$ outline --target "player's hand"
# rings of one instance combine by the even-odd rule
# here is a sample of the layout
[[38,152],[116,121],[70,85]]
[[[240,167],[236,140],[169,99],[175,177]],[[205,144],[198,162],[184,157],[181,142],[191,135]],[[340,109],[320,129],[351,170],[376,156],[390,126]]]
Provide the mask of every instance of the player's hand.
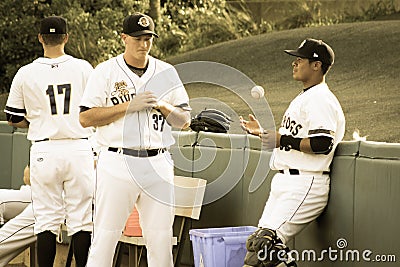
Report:
[[262,133],[263,130],[259,122],[255,117],[255,116],[251,114],[249,115],[249,119],[248,121],[244,120],[242,116],[239,117],[241,128],[242,126],[242,129],[251,134],[258,136]]
[[156,109],[160,109],[166,106],[167,104],[168,103],[163,100],[159,100],[153,108]]
[[23,180],[26,185],[30,185],[30,168],[28,164],[24,169],[23,174]]
[[262,147],[268,149],[272,149],[280,146],[280,136],[279,132],[274,131],[270,130],[265,130],[258,136],[260,136],[262,144]]
[[138,93],[130,102],[129,104],[128,111],[135,112],[153,108],[157,106],[157,98],[153,93],[149,91],[145,91],[145,92]]

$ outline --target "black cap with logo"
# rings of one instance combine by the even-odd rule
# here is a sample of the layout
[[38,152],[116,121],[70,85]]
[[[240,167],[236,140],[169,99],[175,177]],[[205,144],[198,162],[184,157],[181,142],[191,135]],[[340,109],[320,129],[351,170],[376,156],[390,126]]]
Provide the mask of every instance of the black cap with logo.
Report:
[[321,40],[318,40],[309,38],[304,40],[296,50],[283,50],[290,55],[322,62],[323,63],[331,66],[334,62],[334,53],[331,47],[325,43]]
[[136,37],[142,35],[150,34],[156,36],[154,37],[158,37],[158,35],[154,32],[155,26],[153,21],[151,17],[141,13],[135,13],[131,15],[129,15],[124,19],[123,26],[123,33],[127,34],[131,36]]
[[51,16],[45,18],[41,21],[40,28],[40,34],[66,34],[67,32],[67,23],[65,19],[59,16]]

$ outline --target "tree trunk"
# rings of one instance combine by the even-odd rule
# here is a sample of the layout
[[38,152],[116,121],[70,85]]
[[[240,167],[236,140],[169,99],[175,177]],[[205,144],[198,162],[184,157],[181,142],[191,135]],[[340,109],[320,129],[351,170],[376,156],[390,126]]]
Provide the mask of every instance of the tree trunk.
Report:
[[160,0],[150,0],[150,9],[149,14],[153,19],[156,25],[160,22],[161,16],[160,4]]

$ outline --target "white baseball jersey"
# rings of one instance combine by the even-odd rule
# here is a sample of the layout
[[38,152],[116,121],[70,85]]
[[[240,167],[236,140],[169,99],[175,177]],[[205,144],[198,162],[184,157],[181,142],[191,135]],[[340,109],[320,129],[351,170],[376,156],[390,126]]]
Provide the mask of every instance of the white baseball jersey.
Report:
[[79,103],[88,78],[93,69],[91,65],[86,61],[81,59],[77,59],[69,55],[64,55],[53,59],[41,57],[29,64],[20,68],[14,78],[11,87],[9,96],[5,108],[5,112],[12,115],[25,117],[30,123],[27,137],[29,140],[56,139],[73,139],[86,138],[90,136],[93,131],[89,128],[83,128],[79,122]]
[[[185,89],[175,69],[169,64],[149,56],[149,61],[147,69],[143,76],[139,77],[130,70],[124,60],[123,53],[97,66],[89,80],[82,100],[81,105],[88,108],[99,107],[110,107],[130,100],[138,93],[146,91],[152,91],[157,97],[159,101],[161,99],[170,104],[175,106],[183,104],[188,104],[189,99]],[[168,147],[175,142],[171,132],[171,127],[166,121],[161,112],[154,109],[149,109],[139,112],[131,113],[107,125],[99,127],[96,132],[96,139],[99,145],[103,147],[118,147],[147,149]]]
[[270,162],[271,169],[279,170],[288,169],[297,169],[303,171],[329,171],[329,167],[333,157],[335,148],[342,139],[344,135],[345,127],[345,118],[339,102],[335,96],[329,89],[326,83],[322,83],[308,89],[297,96],[290,104],[284,115],[279,131],[280,135],[290,135],[297,138],[304,138],[316,136],[326,136],[334,138],[334,146],[332,150],[328,155],[320,154],[309,154],[292,149],[288,151],[278,148],[274,149]]

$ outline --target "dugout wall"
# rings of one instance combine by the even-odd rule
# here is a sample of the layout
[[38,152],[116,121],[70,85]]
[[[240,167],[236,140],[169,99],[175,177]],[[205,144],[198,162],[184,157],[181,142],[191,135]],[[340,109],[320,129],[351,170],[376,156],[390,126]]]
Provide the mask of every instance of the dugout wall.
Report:
[[[326,267],[397,266],[400,261],[400,242],[398,238],[400,234],[397,224],[400,219],[398,204],[400,200],[400,144],[363,141],[342,141],[336,150],[331,170],[331,189],[329,202],[327,208],[320,217],[302,231],[289,245],[298,253],[300,258],[299,265],[310,267]],[[222,134],[199,132],[174,132],[176,143],[170,150],[175,163],[175,174],[206,179],[208,183],[200,220],[191,222],[190,228],[201,228],[257,225],[269,193],[271,180],[275,172],[269,169],[268,162],[271,152],[261,150],[260,141],[255,136]],[[22,183],[23,168],[28,163],[30,145],[26,138],[26,131],[17,130],[10,127],[4,122],[0,122],[0,188],[18,188]],[[182,263],[193,264],[193,254],[188,235],[185,242]],[[361,254],[369,252],[369,263]],[[377,256],[381,256],[384,261],[377,262]]]

